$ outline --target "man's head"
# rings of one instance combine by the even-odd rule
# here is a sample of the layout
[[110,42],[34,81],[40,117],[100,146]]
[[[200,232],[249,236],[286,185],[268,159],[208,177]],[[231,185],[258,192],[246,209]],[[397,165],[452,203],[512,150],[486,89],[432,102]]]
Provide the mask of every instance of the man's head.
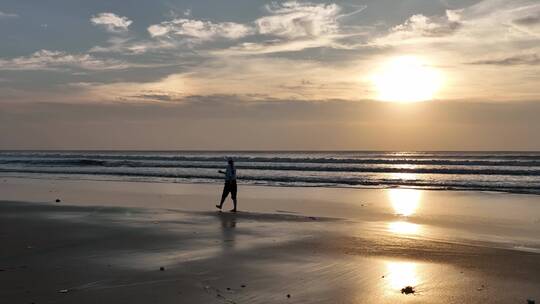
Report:
[[228,157],[227,160],[228,163],[232,165],[234,164],[234,162],[232,158],[230,157]]

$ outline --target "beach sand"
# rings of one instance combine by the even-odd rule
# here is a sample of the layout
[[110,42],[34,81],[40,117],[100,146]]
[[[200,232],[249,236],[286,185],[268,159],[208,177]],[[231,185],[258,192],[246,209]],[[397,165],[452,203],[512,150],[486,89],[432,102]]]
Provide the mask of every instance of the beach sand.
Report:
[[[3,303],[527,303],[527,299],[540,299],[540,197],[532,195],[457,191],[430,191],[407,189],[343,189],[239,186],[239,213],[218,212],[214,207],[221,193],[221,185],[51,180],[6,178],[0,180],[0,298]],[[414,294],[400,293],[405,286],[413,286]],[[229,200],[225,208],[232,207]]]

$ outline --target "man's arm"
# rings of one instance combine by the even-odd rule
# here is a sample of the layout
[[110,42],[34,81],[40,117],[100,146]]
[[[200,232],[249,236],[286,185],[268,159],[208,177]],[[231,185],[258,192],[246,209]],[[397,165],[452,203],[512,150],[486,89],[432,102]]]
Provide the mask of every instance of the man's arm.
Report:
[[226,172],[222,170],[218,170],[218,173],[225,174],[226,174]]

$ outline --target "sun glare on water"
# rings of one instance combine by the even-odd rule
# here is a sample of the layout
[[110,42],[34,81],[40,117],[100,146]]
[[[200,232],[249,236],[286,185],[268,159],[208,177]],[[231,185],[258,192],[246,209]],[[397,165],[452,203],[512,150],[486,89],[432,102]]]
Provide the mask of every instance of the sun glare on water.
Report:
[[410,262],[387,262],[387,266],[388,286],[392,291],[398,290],[406,286],[415,286],[419,284],[420,280],[419,274],[417,270],[417,264]]
[[377,99],[383,101],[406,102],[412,102],[432,100],[442,85],[442,75],[437,69],[431,66],[421,58],[414,56],[402,56],[393,58],[382,64],[378,70],[372,76],[372,81],[377,93]]
[[389,196],[390,202],[396,214],[402,216],[410,216],[414,214],[418,208],[420,204],[422,193],[421,191],[414,189],[388,189],[387,192]]

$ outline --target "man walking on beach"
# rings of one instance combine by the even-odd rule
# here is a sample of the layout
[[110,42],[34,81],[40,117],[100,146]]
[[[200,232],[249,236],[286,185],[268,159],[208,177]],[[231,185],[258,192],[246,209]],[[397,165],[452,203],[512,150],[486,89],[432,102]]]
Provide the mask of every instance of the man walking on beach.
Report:
[[217,171],[225,175],[225,182],[221,200],[220,204],[215,206],[221,210],[223,204],[229,193],[231,193],[231,197],[233,201],[234,207],[230,212],[237,212],[237,191],[236,174],[236,170],[234,166],[234,162],[232,158],[228,158],[228,165],[226,171],[221,170]]

